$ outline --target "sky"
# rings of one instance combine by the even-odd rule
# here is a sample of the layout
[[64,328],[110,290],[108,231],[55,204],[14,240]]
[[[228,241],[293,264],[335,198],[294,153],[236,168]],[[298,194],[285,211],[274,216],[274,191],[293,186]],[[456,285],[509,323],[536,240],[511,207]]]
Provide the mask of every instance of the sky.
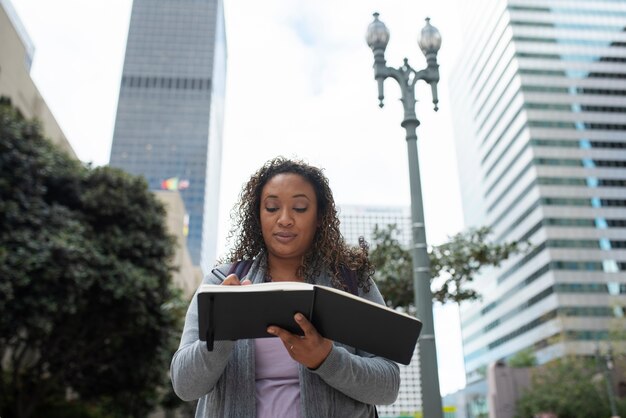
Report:
[[[385,55],[388,66],[399,67],[405,57],[417,71],[427,65],[416,42],[426,17],[440,30],[443,40],[438,60],[440,66],[439,112],[433,111],[430,87],[421,80],[417,86],[418,146],[428,244],[438,244],[463,229],[463,225],[447,78],[455,63],[461,44],[455,0],[264,0],[224,0],[228,58],[220,205],[220,226],[218,248],[224,248],[229,227],[229,213],[245,180],[267,160],[278,155],[300,158],[324,169],[338,204],[387,205],[410,205],[408,161],[404,129],[400,125],[403,115],[399,87],[393,78],[385,81],[385,107],[378,108],[377,86],[373,76],[373,55],[365,41],[365,33],[375,11],[392,33]],[[30,74],[79,158],[97,165],[108,164],[132,2],[128,0],[10,0],[36,49]],[[435,323],[442,394],[450,393],[465,386],[457,307],[435,305]]]

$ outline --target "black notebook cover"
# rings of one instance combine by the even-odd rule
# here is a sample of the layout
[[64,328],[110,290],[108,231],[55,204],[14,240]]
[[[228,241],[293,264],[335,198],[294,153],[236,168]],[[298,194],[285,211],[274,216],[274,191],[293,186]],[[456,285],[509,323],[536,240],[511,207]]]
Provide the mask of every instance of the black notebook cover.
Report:
[[200,340],[205,341],[212,350],[213,340],[234,340],[239,339],[273,337],[265,331],[269,325],[275,325],[302,336],[302,331],[293,318],[296,311],[304,314],[312,323],[321,335],[327,338],[403,364],[409,364],[422,326],[421,322],[417,319],[342,291],[327,287],[294,282],[276,282],[253,285],[235,286],[203,285],[198,294],[199,329]]

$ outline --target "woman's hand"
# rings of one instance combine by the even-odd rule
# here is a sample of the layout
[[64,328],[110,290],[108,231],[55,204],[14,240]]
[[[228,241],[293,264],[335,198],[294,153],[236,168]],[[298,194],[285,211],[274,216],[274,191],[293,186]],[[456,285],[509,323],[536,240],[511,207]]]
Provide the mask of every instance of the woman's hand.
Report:
[[277,326],[272,326],[268,327],[267,332],[280,338],[285,346],[291,357],[296,361],[311,369],[315,369],[319,367],[327,357],[332,349],[332,341],[321,336],[310,322],[302,314],[298,313],[293,317],[304,332],[304,336],[295,335]]
[[252,284],[250,280],[249,279],[245,279],[241,282],[238,277],[234,274],[230,274],[222,283],[222,285],[232,286],[235,285],[248,285]]

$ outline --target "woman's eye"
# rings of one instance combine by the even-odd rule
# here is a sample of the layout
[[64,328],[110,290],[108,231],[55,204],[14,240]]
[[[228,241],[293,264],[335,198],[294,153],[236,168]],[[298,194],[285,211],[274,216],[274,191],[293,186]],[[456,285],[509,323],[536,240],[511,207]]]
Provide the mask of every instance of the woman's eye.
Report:
[[294,212],[295,211],[299,213],[303,213],[306,212],[308,208],[294,208]]
[[264,209],[268,212],[272,213],[277,211],[279,209],[276,207],[267,207]]

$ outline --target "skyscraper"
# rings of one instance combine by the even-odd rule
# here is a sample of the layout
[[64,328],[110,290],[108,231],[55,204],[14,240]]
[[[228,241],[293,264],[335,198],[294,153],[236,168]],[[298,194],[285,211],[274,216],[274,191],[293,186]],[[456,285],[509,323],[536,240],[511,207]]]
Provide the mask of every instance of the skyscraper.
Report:
[[151,189],[179,189],[189,215],[189,229],[187,244],[193,262],[207,272],[215,258],[225,87],[226,65],[226,43],[222,0],[134,0],[132,10],[111,153],[110,164],[134,174],[145,176]]
[[396,224],[399,236],[397,238],[402,245],[408,247],[411,242],[411,220],[409,207],[374,206],[358,205],[341,205],[338,209],[338,216],[341,223],[340,226],[341,232],[346,242],[351,245],[358,245],[359,241],[359,237],[363,237],[368,243],[372,243],[373,232],[375,227],[384,228],[388,225]]
[[508,259],[503,265],[482,275],[476,283],[484,299],[461,307],[465,366],[469,384],[480,379],[489,363],[509,357],[524,349],[532,349],[540,363],[568,354],[593,355],[597,340],[606,340],[611,327],[626,313],[626,132],[626,0],[483,0],[463,3],[466,26],[463,51],[451,79],[451,93],[463,204],[466,226],[490,225],[497,241],[531,241],[531,251]]
[[[411,216],[409,207],[372,206],[358,205],[340,205],[339,210],[339,216],[341,233],[348,244],[356,246],[359,242],[359,237],[363,237],[369,244],[373,244],[372,235],[376,226],[383,229],[390,225],[396,225],[398,233],[397,240],[408,249],[411,243]],[[390,416],[396,416],[403,414],[413,415],[422,410],[421,389],[419,375],[419,354],[417,346],[409,365],[399,365],[400,369],[401,383],[399,394],[397,399],[393,404],[378,406],[378,410],[381,417]]]

